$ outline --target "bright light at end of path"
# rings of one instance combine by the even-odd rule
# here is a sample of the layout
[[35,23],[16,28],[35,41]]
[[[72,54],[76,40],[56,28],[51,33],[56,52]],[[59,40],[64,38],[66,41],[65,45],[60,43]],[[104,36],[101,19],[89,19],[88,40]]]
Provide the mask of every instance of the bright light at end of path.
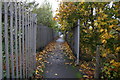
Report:
[[63,36],[63,34],[59,36],[62,38]]

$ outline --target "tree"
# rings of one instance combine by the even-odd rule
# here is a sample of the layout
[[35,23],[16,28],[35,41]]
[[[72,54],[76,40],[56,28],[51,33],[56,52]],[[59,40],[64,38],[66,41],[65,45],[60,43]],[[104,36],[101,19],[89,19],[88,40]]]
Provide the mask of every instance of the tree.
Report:
[[37,15],[37,23],[41,25],[44,25],[50,27],[54,27],[56,23],[52,18],[53,18],[53,14],[52,9],[50,3],[46,0],[44,2],[40,7],[36,8],[33,9],[33,13],[36,13]]
[[[63,2],[62,4],[61,2],[59,9],[57,10],[58,14],[57,12],[55,19],[61,26],[61,28],[59,28],[63,31],[67,31],[65,32],[72,30],[72,27],[76,26],[76,23],[79,18],[80,20],[80,30],[81,34],[80,38],[81,44],[80,44],[82,52],[85,53],[90,53],[94,54],[96,49],[97,44],[98,45],[101,45],[100,49],[101,53],[101,56],[106,58],[103,62],[102,64],[109,62],[112,58],[116,59],[116,56],[119,56],[120,52],[119,34],[120,30],[120,13],[119,15],[120,9],[120,2],[114,2],[112,6],[113,7],[109,7],[109,2],[102,3],[100,2]],[[115,57],[108,57],[106,56],[111,56],[109,55],[114,55]],[[73,33],[72,37],[74,35]]]

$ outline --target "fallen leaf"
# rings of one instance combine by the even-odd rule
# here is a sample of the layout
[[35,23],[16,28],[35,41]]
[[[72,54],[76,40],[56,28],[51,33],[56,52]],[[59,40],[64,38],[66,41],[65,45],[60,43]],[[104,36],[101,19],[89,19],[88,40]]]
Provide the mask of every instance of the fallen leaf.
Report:
[[82,76],[88,78],[90,76],[84,75]]

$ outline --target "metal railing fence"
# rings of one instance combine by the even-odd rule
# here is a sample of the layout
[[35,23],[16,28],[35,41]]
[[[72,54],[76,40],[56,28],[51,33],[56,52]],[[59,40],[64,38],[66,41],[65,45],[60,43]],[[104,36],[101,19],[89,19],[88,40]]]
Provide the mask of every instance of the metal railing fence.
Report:
[[0,79],[5,78],[27,78],[31,77],[34,71],[35,71],[36,65],[36,33],[37,23],[36,14],[34,14],[32,13],[30,8],[24,3],[20,2],[0,2]]

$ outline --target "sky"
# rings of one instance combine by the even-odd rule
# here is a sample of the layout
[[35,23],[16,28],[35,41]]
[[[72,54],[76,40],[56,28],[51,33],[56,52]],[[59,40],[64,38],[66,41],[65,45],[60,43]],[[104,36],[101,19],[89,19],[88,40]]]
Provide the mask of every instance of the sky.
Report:
[[[59,6],[59,2],[58,1],[60,0],[48,0],[52,6],[53,16],[55,16],[55,13],[57,12],[55,12]],[[40,6],[44,1],[45,0],[27,0],[30,2],[35,1],[39,3]]]

